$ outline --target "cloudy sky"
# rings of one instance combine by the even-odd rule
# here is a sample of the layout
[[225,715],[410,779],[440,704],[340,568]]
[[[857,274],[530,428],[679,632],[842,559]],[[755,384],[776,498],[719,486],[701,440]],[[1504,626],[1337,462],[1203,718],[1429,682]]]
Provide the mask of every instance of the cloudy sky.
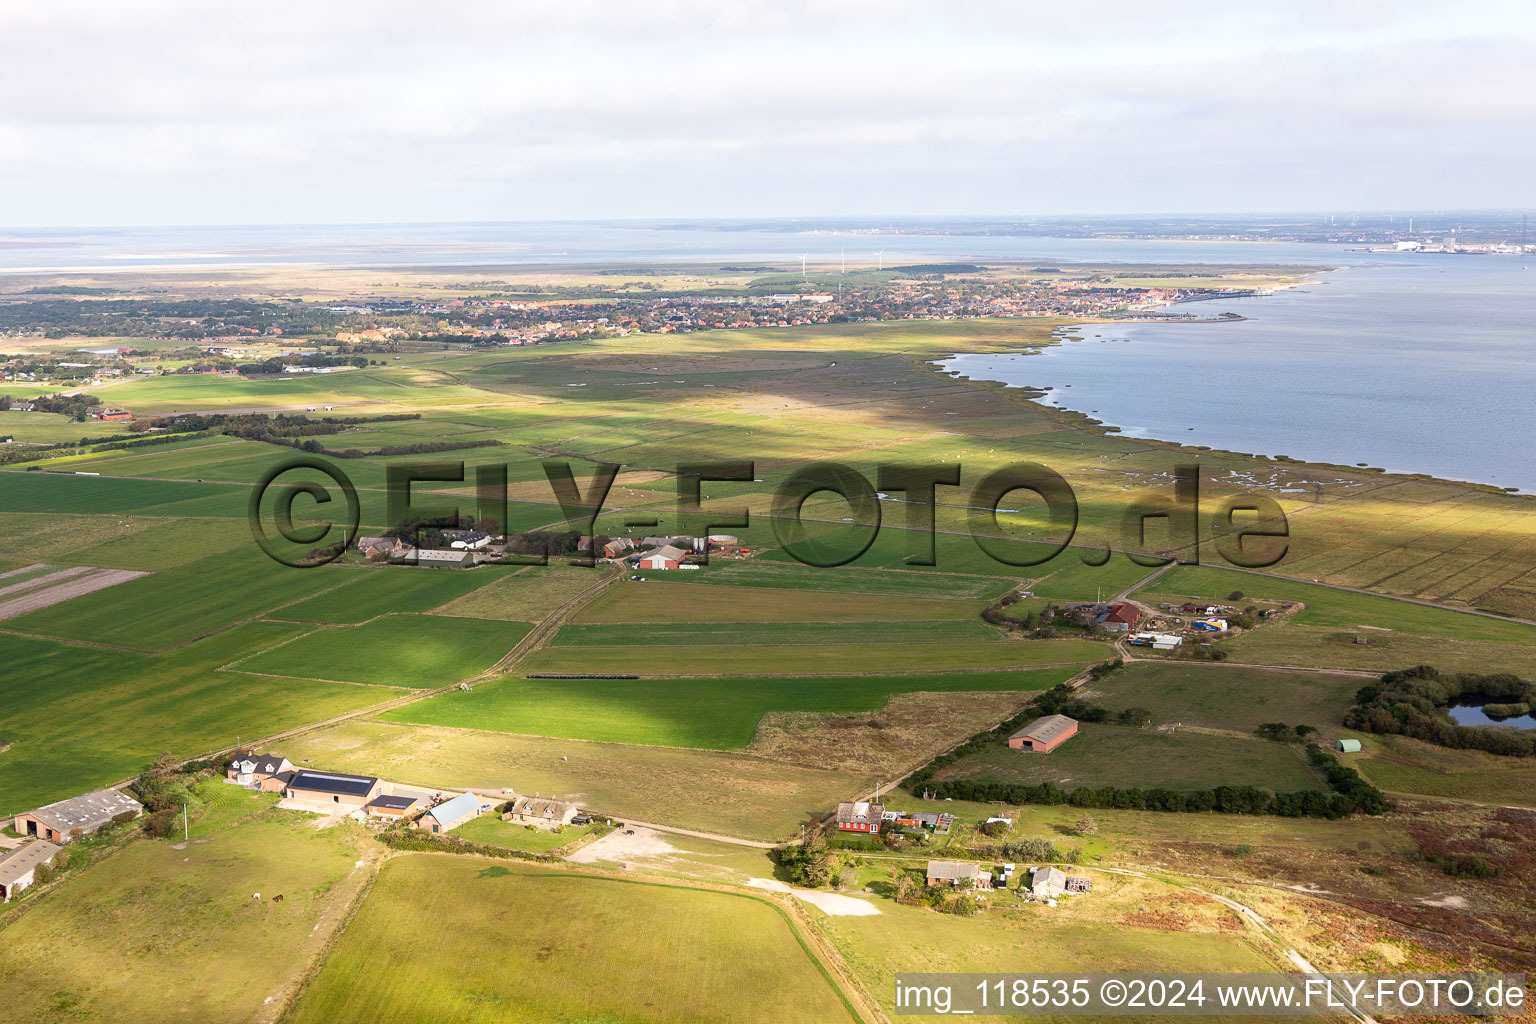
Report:
[[309,222],[854,215],[1005,215],[1527,207],[1536,177],[1536,6],[1526,2],[1105,3],[964,3],[771,0],[431,4],[393,1],[225,4],[196,0],[85,0],[69,4],[0,0],[0,225]]

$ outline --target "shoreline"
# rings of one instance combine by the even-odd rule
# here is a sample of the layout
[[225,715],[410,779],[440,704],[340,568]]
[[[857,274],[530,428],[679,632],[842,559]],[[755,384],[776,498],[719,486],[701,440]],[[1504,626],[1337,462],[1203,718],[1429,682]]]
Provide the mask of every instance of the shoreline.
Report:
[[[1195,445],[1151,434],[1130,434],[1087,411],[1052,404],[1044,399],[1065,390],[1054,386],[1010,383],[990,377],[975,377],[945,366],[954,360],[968,356],[985,357],[1039,355],[1050,347],[1087,340],[1068,335],[1078,328],[1121,323],[1166,323],[1182,325],[1248,321],[1249,317],[1238,315],[1204,318],[1192,315],[1188,318],[1098,318],[1069,321],[1054,329],[1048,338],[1036,347],[1010,352],[978,353],[953,352],[943,357],[927,361],[933,372],[958,380],[987,383],[1018,392],[1037,407],[1068,418],[1102,436],[1126,438],[1204,454],[1211,453],[1242,457],[1277,466],[1305,467],[1370,476],[1388,476],[1404,480],[1415,480],[1469,488],[1509,497],[1526,498],[1536,496],[1536,488],[1513,488],[1481,481],[1457,479],[1426,472],[1327,461],[1313,458],[1271,455],[1212,445]],[[1350,266],[1338,266],[1309,273],[1303,280],[1277,285],[1263,293],[1267,296],[1307,284],[1325,275],[1347,270]],[[1215,301],[1211,299],[1173,301],[1169,306],[1183,305],[1190,301]]]

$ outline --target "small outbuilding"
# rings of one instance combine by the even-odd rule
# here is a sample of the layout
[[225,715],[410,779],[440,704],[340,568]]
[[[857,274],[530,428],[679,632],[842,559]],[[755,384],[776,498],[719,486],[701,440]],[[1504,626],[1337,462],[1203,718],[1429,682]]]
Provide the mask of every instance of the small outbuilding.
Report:
[[1036,719],[1010,736],[1007,743],[1010,748],[1037,753],[1048,753],[1076,734],[1078,727],[1077,721],[1065,715],[1055,714]]
[[983,870],[979,863],[966,861],[938,860],[928,862],[926,873],[926,884],[930,887],[943,885],[971,887],[985,889],[991,888],[991,873]]
[[482,806],[481,798],[472,792],[466,792],[443,802],[429,809],[418,821],[418,827],[434,833],[445,833],[479,816]]
[[371,817],[401,819],[409,816],[416,811],[423,801],[420,797],[410,796],[380,795],[366,806],[366,812]]
[[1069,892],[1068,876],[1057,867],[1039,867],[1034,870],[1031,876],[1030,887],[1031,892],[1036,898],[1043,899],[1056,898]]
[[1337,739],[1334,744],[1334,749],[1339,752],[1346,753],[1356,753],[1361,752],[1362,748],[1361,740],[1353,739]]

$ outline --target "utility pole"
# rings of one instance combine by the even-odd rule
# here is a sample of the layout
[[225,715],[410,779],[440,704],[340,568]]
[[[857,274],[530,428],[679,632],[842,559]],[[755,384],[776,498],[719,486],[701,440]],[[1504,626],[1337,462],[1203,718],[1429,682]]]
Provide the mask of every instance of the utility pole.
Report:
[[184,813],[184,841],[189,842],[189,823],[187,813],[187,805],[184,801],[183,809]]

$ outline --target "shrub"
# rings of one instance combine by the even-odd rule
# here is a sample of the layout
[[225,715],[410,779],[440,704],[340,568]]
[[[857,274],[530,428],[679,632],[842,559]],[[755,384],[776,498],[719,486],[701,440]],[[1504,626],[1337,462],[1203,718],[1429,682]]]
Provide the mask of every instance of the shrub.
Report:
[[1090,815],[1085,814],[1076,822],[1073,828],[1074,832],[1079,835],[1089,835],[1096,834],[1099,830],[1099,826],[1096,820]]

